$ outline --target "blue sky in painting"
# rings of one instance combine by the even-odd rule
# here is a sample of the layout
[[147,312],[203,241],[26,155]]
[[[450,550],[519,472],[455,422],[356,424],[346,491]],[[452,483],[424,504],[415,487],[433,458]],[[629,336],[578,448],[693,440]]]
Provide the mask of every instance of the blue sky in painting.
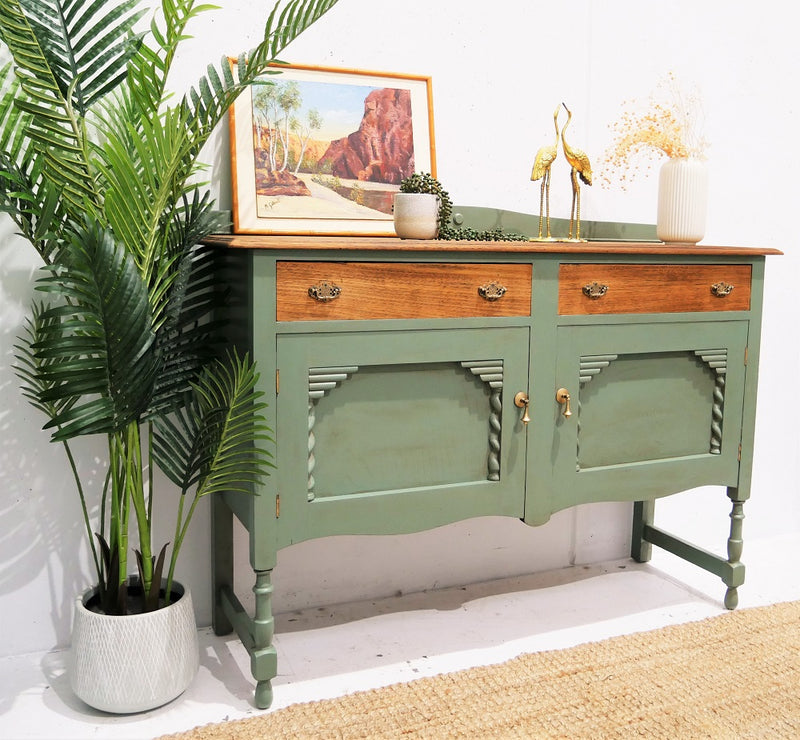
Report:
[[[314,138],[325,140],[333,140],[344,137],[357,130],[363,117],[365,98],[377,87],[320,82],[296,81],[301,91],[302,103],[301,108],[294,113],[302,120],[306,120],[306,111],[316,109],[322,117],[322,129],[314,134]],[[281,84],[280,78],[274,80],[277,84]]]
[[312,82],[299,82],[303,102],[302,107],[303,111],[314,108],[320,113],[323,123],[323,128],[318,138],[331,139],[341,138],[357,130],[363,116],[365,98],[375,87]]

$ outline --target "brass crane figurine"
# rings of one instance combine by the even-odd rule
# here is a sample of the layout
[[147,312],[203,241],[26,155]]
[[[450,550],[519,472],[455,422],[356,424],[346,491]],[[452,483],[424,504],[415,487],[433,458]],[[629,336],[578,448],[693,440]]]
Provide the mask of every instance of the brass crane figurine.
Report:
[[569,240],[573,240],[573,223],[576,227],[574,241],[581,241],[580,236],[580,187],[579,178],[587,185],[592,186],[592,173],[589,159],[585,152],[578,149],[573,149],[566,143],[565,132],[571,121],[572,113],[562,101],[562,103],[568,115],[568,119],[561,132],[561,138],[565,156],[571,167],[572,191],[572,201],[569,232]]
[[[536,154],[531,176],[532,181],[542,180],[540,190],[540,209],[538,241],[547,241],[552,240],[550,228],[550,188],[551,166],[557,156],[559,136],[558,117],[560,110],[560,105],[554,110],[555,142],[552,146],[544,146],[539,149]],[[546,198],[546,237],[543,237],[543,220],[545,201]]]

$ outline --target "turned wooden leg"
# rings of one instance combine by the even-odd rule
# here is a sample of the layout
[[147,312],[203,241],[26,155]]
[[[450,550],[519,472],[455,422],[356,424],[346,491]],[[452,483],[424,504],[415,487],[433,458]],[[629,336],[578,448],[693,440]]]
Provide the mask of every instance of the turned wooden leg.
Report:
[[273,699],[273,691],[271,683],[271,680],[257,681],[254,697],[254,703],[258,709],[267,709],[271,706]]
[[727,543],[728,562],[731,568],[730,578],[726,580],[727,590],[724,601],[726,608],[735,609],[738,605],[738,586],[744,582],[744,564],[740,562],[743,549],[742,529],[744,517],[743,508],[744,501],[736,499],[736,490],[729,490],[728,494],[732,501],[730,534]]
[[253,675],[257,682],[255,693],[255,704],[260,709],[268,709],[272,702],[273,696],[271,681],[277,673],[277,658],[275,649],[272,643],[274,632],[274,622],[271,601],[273,590],[271,582],[271,571],[256,571],[256,582],[253,588],[255,596],[255,613],[253,621],[253,648],[251,652],[251,667]]

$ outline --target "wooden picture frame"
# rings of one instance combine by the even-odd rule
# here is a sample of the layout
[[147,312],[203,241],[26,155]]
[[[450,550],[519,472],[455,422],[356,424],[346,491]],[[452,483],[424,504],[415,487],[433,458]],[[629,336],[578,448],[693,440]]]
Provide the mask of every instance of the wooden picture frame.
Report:
[[415,172],[431,172],[435,177],[435,159],[431,77],[296,65],[275,65],[280,74],[268,74],[242,93],[230,111],[234,233],[394,236],[391,205],[401,179]]

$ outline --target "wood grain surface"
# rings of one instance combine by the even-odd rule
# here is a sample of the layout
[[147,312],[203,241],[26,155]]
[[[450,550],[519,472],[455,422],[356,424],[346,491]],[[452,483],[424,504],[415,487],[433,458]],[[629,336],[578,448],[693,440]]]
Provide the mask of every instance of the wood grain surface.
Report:
[[[568,315],[631,313],[661,313],[750,310],[751,265],[641,265],[613,264],[561,264],[559,271],[559,315]],[[585,295],[583,287],[595,283],[608,287],[604,296],[595,299]],[[734,286],[731,292],[723,297],[714,296],[711,286],[721,282]]]
[[[384,319],[529,316],[531,308],[532,267],[528,264],[467,264],[443,263],[431,264],[352,262],[306,262],[278,261],[277,266],[277,321]],[[324,282],[335,284],[341,291],[337,298],[323,303],[309,295],[309,289]],[[479,295],[479,288],[493,281],[507,290],[499,300],[489,301]]]

